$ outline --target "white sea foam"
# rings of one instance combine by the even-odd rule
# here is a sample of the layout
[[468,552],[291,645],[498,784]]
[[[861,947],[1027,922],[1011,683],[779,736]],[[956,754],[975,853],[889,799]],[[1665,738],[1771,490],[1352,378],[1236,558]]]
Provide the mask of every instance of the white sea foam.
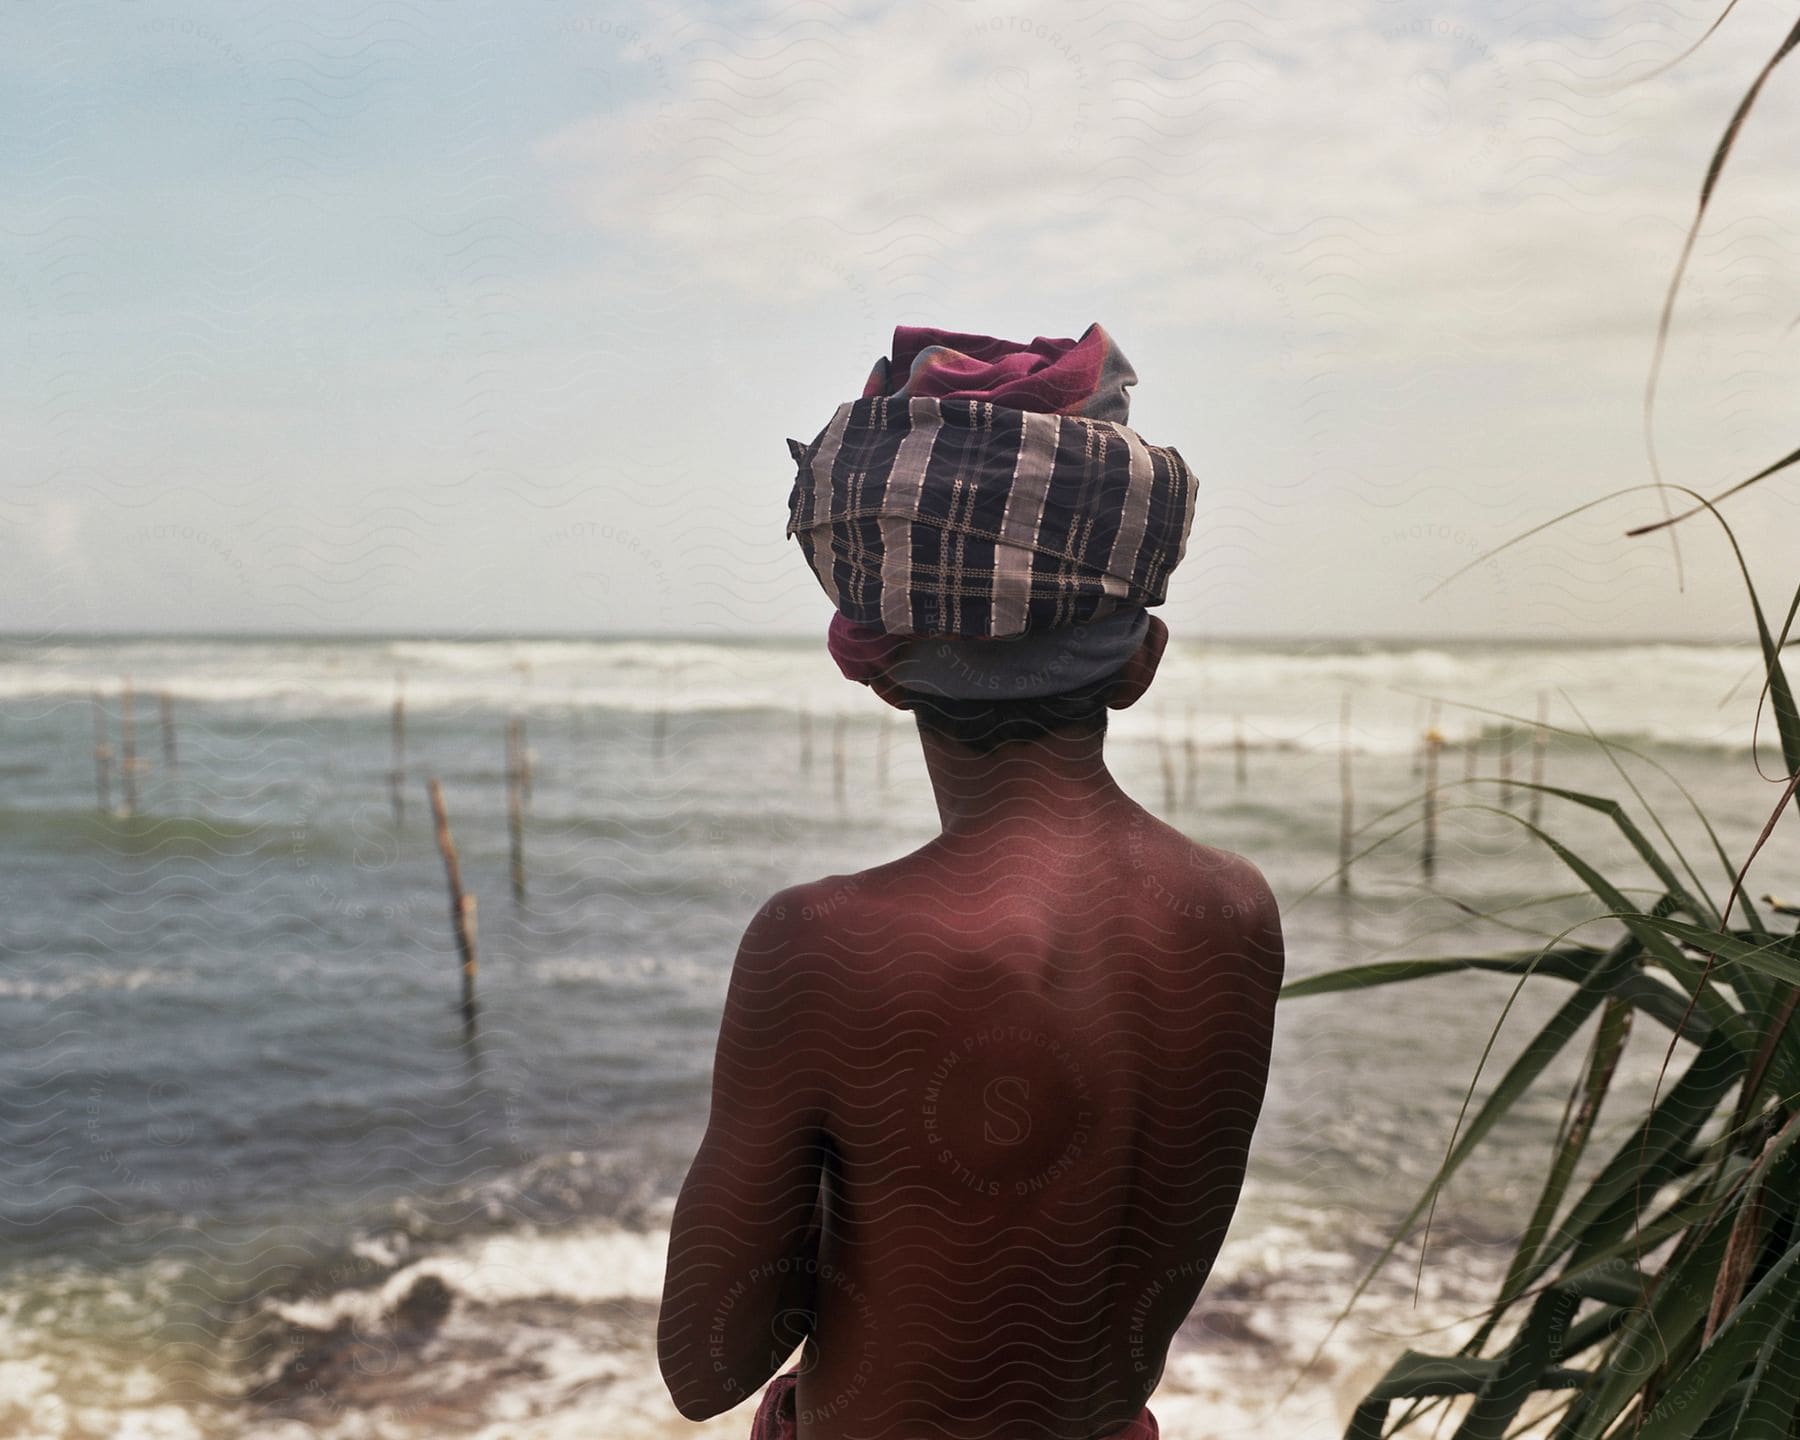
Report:
[[100,969],[52,979],[0,975],[0,998],[47,1001],[62,999],[75,994],[112,990],[137,991],[145,989],[181,988],[194,982],[196,974],[193,970],[179,967],[139,967],[126,971]]
[[[1747,744],[1762,672],[1753,648],[1733,645],[1622,644],[1617,646],[1282,644],[1272,646],[1172,644],[1146,702],[1115,719],[1120,734],[1228,747],[1240,736],[1253,748],[1337,749],[1340,699],[1352,696],[1352,746],[1365,753],[1406,753],[1416,744],[1431,698],[1442,702],[1439,727],[1451,743],[1509,716],[1529,724],[1544,694],[1555,726],[1656,742],[1741,747]],[[0,667],[0,700],[53,700],[116,692],[121,674],[131,673],[141,696],[166,691],[177,703],[233,706],[279,716],[386,713],[401,681],[408,710],[428,712],[515,706],[542,713],[562,708],[647,715],[770,710],[877,719],[889,712],[864,689],[844,682],[819,642],[572,640],[509,641],[146,641],[16,648]]]
[[425,1276],[437,1277],[461,1300],[489,1306],[516,1300],[547,1298],[586,1304],[622,1299],[657,1301],[660,1296],[669,1238],[667,1231],[635,1232],[608,1227],[573,1233],[516,1231],[485,1236],[427,1256],[394,1272],[379,1289],[343,1291],[314,1299],[269,1302],[270,1308],[290,1323],[325,1331],[343,1319],[370,1329]]
[[[228,1401],[170,1404],[152,1365],[95,1362],[51,1344],[35,1328],[8,1325],[0,1308],[0,1433],[56,1440],[101,1433],[150,1440],[362,1440],[373,1435],[413,1440],[454,1434],[488,1440],[574,1440],[600,1433],[649,1440],[743,1435],[754,1400],[698,1428],[676,1415],[657,1371],[653,1320],[670,1238],[666,1229],[632,1230],[596,1223],[552,1232],[517,1231],[471,1238],[402,1266],[380,1287],[270,1306],[288,1322],[323,1332],[346,1320],[368,1338],[380,1334],[386,1313],[425,1275],[439,1278],[454,1294],[450,1315],[418,1356],[372,1378],[378,1392],[296,1416]],[[1329,1334],[1355,1268],[1342,1253],[1273,1209],[1254,1187],[1191,1321],[1176,1343],[1152,1406],[1168,1436],[1280,1434],[1286,1440],[1333,1440],[1364,1393],[1408,1343],[1434,1351],[1454,1349],[1451,1331],[1496,1283],[1503,1256],[1438,1258],[1427,1268],[1420,1307],[1411,1306],[1411,1270],[1402,1263],[1381,1277],[1349,1320]],[[443,1411],[422,1401],[452,1394],[466,1397],[467,1428],[445,1430]],[[1303,1374],[1303,1363],[1323,1341],[1322,1364]]]

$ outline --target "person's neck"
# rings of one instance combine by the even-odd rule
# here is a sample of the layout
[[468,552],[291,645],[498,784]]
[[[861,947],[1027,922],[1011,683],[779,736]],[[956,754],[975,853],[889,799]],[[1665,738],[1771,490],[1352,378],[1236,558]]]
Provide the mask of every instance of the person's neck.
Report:
[[921,743],[945,838],[961,838],[989,834],[1017,823],[1077,825],[1101,818],[1107,810],[1129,801],[1104,764],[1104,735],[1053,733],[1034,741],[1005,743],[988,752],[978,752],[920,729]]

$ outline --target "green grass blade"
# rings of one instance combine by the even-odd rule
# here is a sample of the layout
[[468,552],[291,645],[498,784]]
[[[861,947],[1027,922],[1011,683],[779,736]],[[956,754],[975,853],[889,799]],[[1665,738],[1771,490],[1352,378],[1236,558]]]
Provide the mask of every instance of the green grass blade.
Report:
[[1708,952],[1725,962],[1744,965],[1792,985],[1800,984],[1800,951],[1792,934],[1765,940],[1711,930],[1666,917],[1643,916],[1641,922],[1668,936]]
[[1561,1342],[1579,1304],[1579,1297],[1558,1287],[1539,1295],[1492,1375],[1483,1383],[1465,1420],[1456,1432],[1455,1440],[1503,1440],[1522,1407],[1543,1381],[1546,1372],[1559,1357]]
[[[1633,963],[1622,944],[1586,976],[1574,993],[1525,1047],[1477,1113],[1466,1132],[1461,1130],[1462,1119],[1498,1030],[1498,1024],[1471,1079],[1464,1106],[1443,1161],[1417,1201],[1395,1227],[1391,1237],[1368,1266],[1298,1375],[1304,1375],[1322,1354],[1324,1346],[1417,1221],[1429,1211],[1447,1180],[1577,1031],[1585,1019],[1606,997],[1617,971]],[[1283,1401],[1297,1382],[1298,1374],[1280,1397]]]
[[1800,1309],[1790,1314],[1775,1343],[1762,1349],[1730,1433],[1736,1440],[1791,1440],[1800,1411]]
[[1523,1277],[1532,1269],[1531,1263],[1544,1240],[1586,1145],[1629,1034],[1631,1009],[1615,995],[1606,1002],[1596,1034],[1592,1055],[1581,1083],[1579,1107],[1558,1142],[1549,1174],[1515,1252],[1514,1260],[1502,1285],[1497,1306],[1503,1306],[1524,1289]]
[[1524,950],[1483,957],[1438,957],[1381,961],[1339,969],[1287,982],[1279,992],[1279,999],[1288,1000],[1473,970],[1525,975],[1533,970],[1578,982],[1607,951],[1597,946],[1577,945],[1555,950]]
[[[1384,1428],[1388,1409],[1394,1400],[1465,1395],[1477,1392],[1492,1379],[1502,1362],[1489,1358],[1428,1356],[1407,1349],[1359,1405],[1345,1434],[1346,1440],[1379,1440]],[[1583,1371],[1554,1367],[1545,1371],[1540,1382],[1546,1388],[1579,1388],[1591,1378]]]
[[1709,1344],[1674,1381],[1644,1422],[1636,1440],[1692,1440],[1700,1424],[1724,1398],[1726,1393],[1762,1350],[1778,1346],[1788,1321],[1800,1304],[1800,1284],[1794,1279],[1800,1272],[1800,1245],[1798,1241],[1765,1273]]
[[[1561,1255],[1570,1253],[1570,1269],[1613,1263],[1617,1254],[1610,1247],[1636,1214],[1635,1192],[1651,1172],[1689,1144],[1741,1076],[1745,1061],[1723,1037],[1714,1035],[1703,1045],[1688,1067],[1619,1146],[1542,1247],[1525,1279],[1533,1284]],[[1624,1224],[1609,1218],[1624,1212]]]
[[1721,1214],[1691,1239],[1666,1268],[1648,1304],[1632,1313],[1610,1346],[1605,1364],[1596,1374],[1594,1383],[1572,1406],[1555,1433],[1555,1440],[1597,1440],[1704,1320],[1714,1279],[1727,1245],[1730,1228]]
[[1755,1042],[1742,1015],[1730,1007],[1693,964],[1684,957],[1666,932],[1651,923],[1653,916],[1631,906],[1623,894],[1588,863],[1543,830],[1521,819],[1517,822],[1538,836],[1595,894],[1653,956],[1659,960],[1694,998],[1702,1014],[1741,1050],[1750,1051]]
[[[1514,780],[1514,788],[1541,791],[1604,814],[1610,819],[1654,873],[1666,892],[1675,897],[1681,907],[1698,920],[1704,921],[1718,913],[1710,904],[1696,898],[1680,880],[1673,869],[1632,820],[1621,803],[1608,797],[1596,796],[1559,787]],[[1540,836],[1548,837],[1540,830]]]

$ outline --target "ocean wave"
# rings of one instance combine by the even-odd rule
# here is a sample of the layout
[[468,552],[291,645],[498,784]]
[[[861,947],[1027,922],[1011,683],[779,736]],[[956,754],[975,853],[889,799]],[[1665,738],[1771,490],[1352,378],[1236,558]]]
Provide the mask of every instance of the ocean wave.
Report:
[[[276,719],[386,716],[399,694],[411,714],[520,710],[541,719],[568,716],[676,717],[810,714],[821,751],[840,715],[859,728],[894,718],[867,690],[844,683],[821,645],[812,641],[569,640],[514,641],[119,642],[113,645],[18,647],[0,669],[0,701],[26,717],[100,693],[116,717],[122,675],[134,676],[141,732],[155,725],[156,698]],[[1340,701],[1352,698],[1351,744],[1362,752],[1400,754],[1416,746],[1436,700],[1439,729],[1451,743],[1533,728],[1540,696],[1548,702],[1550,724],[1579,736],[1587,723],[1610,738],[1739,750],[1748,745],[1762,672],[1755,650],[1739,645],[1306,644],[1171,644],[1149,697],[1114,721],[1121,735],[1222,748],[1336,750]]]

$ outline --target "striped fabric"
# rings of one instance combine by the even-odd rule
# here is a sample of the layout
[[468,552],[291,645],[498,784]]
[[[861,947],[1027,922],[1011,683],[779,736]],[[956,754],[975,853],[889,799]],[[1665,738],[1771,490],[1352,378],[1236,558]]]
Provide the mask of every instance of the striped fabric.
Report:
[[796,538],[828,597],[847,620],[895,634],[1000,638],[1099,619],[1122,604],[1155,605],[1164,601],[1169,575],[1184,553],[1196,503],[1193,475],[1175,449],[1148,445],[1126,424],[1063,413],[1041,413],[978,400],[878,395],[843,404],[811,445],[787,441],[797,468],[786,535]]

